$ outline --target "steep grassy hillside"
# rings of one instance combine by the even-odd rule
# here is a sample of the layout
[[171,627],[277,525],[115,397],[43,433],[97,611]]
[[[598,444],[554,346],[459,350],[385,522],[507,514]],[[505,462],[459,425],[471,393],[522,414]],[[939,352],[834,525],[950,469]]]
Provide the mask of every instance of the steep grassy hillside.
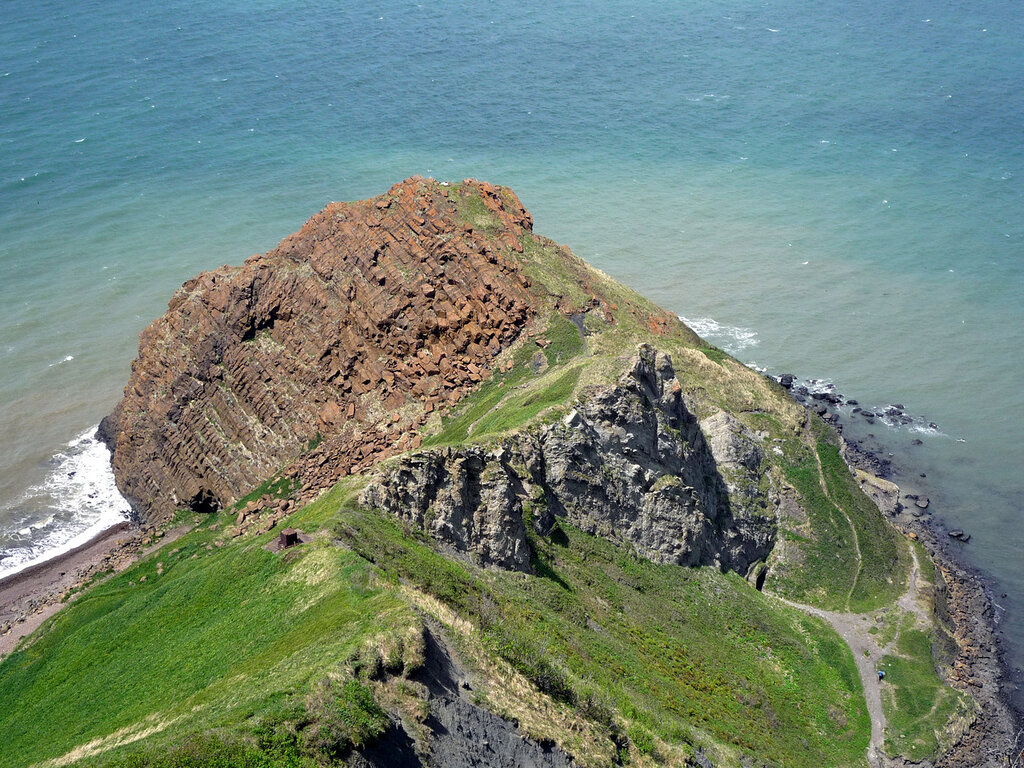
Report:
[[261,548],[270,536],[223,544],[208,524],[128,570],[95,587],[43,627],[29,647],[6,658],[0,670],[2,686],[0,766],[22,766],[65,754],[78,746],[85,757],[112,745],[145,737],[166,743],[177,741],[181,734],[240,725],[257,712],[266,715],[344,666],[345,660],[379,637],[382,643],[400,642],[404,632],[416,632],[416,615],[389,590],[374,585],[375,571],[360,557],[321,540],[279,556]]

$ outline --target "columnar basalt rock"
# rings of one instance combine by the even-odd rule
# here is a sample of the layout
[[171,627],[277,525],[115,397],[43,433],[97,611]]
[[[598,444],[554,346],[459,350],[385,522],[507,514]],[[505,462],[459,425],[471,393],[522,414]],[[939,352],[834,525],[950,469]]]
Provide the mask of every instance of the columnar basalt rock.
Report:
[[[190,280],[173,296],[166,314],[141,333],[139,352],[122,400],[100,429],[113,451],[113,466],[119,487],[143,517],[156,518],[184,505],[201,512],[226,505],[307,452],[288,472],[300,480],[307,498],[348,472],[369,466],[382,456],[412,447],[426,411],[457,401],[475,383],[488,376],[494,356],[518,337],[535,311],[528,280],[510,254],[523,249],[519,239],[532,228],[532,218],[510,190],[474,181],[451,187],[417,177],[406,180],[378,198],[357,203],[331,203],[273,250],[238,267],[223,267]],[[493,224],[486,233],[475,230],[463,210],[470,196]]]
[[[745,574],[752,564],[766,557],[774,543],[775,502],[759,489],[764,462],[755,437],[730,416],[709,420],[711,443],[685,404],[670,358],[643,344],[620,381],[575,404],[556,424],[534,427],[506,437],[492,447],[464,446],[409,455],[383,465],[362,494],[362,503],[385,510],[428,533],[443,547],[465,555],[478,563],[525,571],[529,566],[529,546],[522,521],[527,511],[537,532],[546,534],[559,516],[591,533],[632,545],[639,554],[656,562],[686,565],[710,564]],[[737,478],[742,468],[744,482],[741,504],[732,502],[722,470]]]

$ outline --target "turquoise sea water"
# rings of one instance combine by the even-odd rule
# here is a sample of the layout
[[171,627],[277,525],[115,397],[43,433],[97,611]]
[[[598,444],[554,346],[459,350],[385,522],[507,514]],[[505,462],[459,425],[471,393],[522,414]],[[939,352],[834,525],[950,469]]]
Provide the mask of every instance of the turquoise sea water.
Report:
[[[543,3],[255,2],[217,4],[86,2],[5,3],[0,46],[0,573],[122,514],[87,434],[119,397],[142,328],[162,312],[173,290],[194,273],[267,250],[330,200],[364,199],[415,173],[454,180],[472,176],[512,186],[535,216],[536,230],[568,244],[587,260],[691,320],[715,343],[768,370],[826,379],[870,407],[896,402],[939,427],[919,433],[876,426],[872,433],[932,498],[936,515],[974,535],[963,556],[998,580],[1007,635],[1024,638],[1024,440],[1024,199],[1024,46],[1019,45],[1024,8],[1006,2],[807,3]],[[1024,664],[1021,641],[1014,641],[1014,665]]]

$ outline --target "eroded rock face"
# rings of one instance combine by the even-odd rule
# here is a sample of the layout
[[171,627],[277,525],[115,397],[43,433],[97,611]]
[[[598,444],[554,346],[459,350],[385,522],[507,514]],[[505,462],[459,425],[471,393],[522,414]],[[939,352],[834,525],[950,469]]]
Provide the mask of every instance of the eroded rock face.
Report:
[[[766,557],[774,541],[774,502],[759,491],[763,459],[755,437],[736,420],[723,415],[709,421],[711,444],[686,406],[670,359],[644,344],[618,383],[577,404],[560,422],[516,433],[492,447],[463,447],[412,454],[382,466],[363,494],[362,503],[384,510],[422,528],[443,546],[466,555],[481,564],[521,570],[529,569],[529,550],[523,518],[527,511],[539,533],[547,533],[558,516],[589,532],[632,545],[640,555],[657,562],[685,565],[712,564],[745,574],[751,564]],[[734,478],[735,500],[731,500],[723,469]]]
[[454,655],[449,644],[437,628],[437,636],[428,629],[425,633],[425,664],[412,676],[413,684],[423,686],[430,711],[417,735],[418,745],[397,717],[393,727],[382,739],[349,755],[345,763],[352,768],[425,768],[441,766],[451,768],[572,768],[576,765],[569,755],[552,743],[539,743],[521,730],[519,726],[473,703],[467,678],[471,676]]
[[[157,517],[183,505],[207,511],[229,503],[275,473],[311,445],[317,444],[290,472],[301,479],[307,497],[351,471],[366,467],[381,457],[414,446],[413,433],[434,406],[451,403],[488,374],[493,356],[517,337],[534,312],[526,276],[499,249],[521,250],[520,236],[532,229],[532,218],[509,189],[468,181],[458,193],[431,180],[413,177],[376,199],[350,204],[332,203],[269,253],[249,259],[242,267],[224,267],[189,280],[174,296],[165,315],[141,333],[139,352],[122,400],[100,430],[113,450],[113,466],[119,488],[143,517]],[[463,222],[459,195],[480,196],[493,223],[485,236]]]
[[513,470],[501,460],[501,455],[472,446],[414,454],[389,467],[378,482],[371,483],[363,492],[362,503],[383,509],[430,534],[434,540],[452,551],[469,555],[478,564],[495,566],[508,570],[529,571],[530,551],[526,536],[522,505],[516,488],[522,483]]

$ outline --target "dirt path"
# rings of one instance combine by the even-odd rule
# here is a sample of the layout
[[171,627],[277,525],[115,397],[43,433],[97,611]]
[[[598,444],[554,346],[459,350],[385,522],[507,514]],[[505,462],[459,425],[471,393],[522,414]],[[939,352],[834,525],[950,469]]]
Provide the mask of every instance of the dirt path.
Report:
[[776,595],[775,597],[786,604],[823,619],[828,622],[850,647],[860,676],[868,712],[871,720],[871,733],[867,756],[869,764],[874,768],[880,768],[882,764],[880,758],[886,724],[881,701],[881,686],[875,665],[880,650],[868,628],[874,624],[869,615],[833,612],[788,600]]

